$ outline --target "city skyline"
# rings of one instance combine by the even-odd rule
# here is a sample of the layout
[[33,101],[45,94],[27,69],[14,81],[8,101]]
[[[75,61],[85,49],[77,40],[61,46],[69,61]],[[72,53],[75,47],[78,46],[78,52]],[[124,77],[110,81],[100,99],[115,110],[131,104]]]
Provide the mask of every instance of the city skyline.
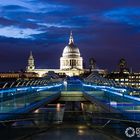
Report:
[[59,1],[53,0],[54,1],[46,0],[47,1],[41,0],[15,0],[11,1],[5,0],[4,2],[0,2],[1,11],[0,14],[0,45],[1,49],[0,54],[1,57],[0,61],[1,65],[0,67],[0,71],[4,71],[25,69],[30,51],[32,51],[35,59],[36,65],[39,68],[59,68],[59,57],[61,56],[63,48],[68,44],[69,33],[72,29],[73,33],[74,33],[75,43],[80,50],[81,54],[84,59],[87,67],[89,58],[93,57],[97,61],[97,67],[112,70],[116,70],[118,62],[120,58],[125,58],[128,63],[128,67],[132,67],[135,71],[139,71],[140,67],[136,62],[140,59],[139,53],[140,49],[139,44],[140,34],[139,30],[140,24],[139,25],[140,15],[140,2],[137,0],[124,0],[120,1],[114,0],[109,0],[107,3],[103,0],[95,0],[86,2],[82,0],[74,1],[66,1],[62,0],[58,2]]

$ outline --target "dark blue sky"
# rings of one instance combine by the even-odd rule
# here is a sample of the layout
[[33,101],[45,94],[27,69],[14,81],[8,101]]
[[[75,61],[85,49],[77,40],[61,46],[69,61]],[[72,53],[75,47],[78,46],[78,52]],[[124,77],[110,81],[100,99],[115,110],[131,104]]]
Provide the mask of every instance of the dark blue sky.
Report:
[[136,71],[140,71],[140,66],[139,62],[140,58],[140,0],[1,0],[0,3],[0,71],[18,70],[23,69],[26,67],[29,54],[30,50],[32,50],[36,63],[37,68],[59,68],[59,59],[66,44],[68,43],[69,33],[72,29],[74,36],[76,45],[78,46],[86,64],[88,63],[88,59],[92,57],[97,61],[97,65],[99,68],[103,68],[111,70],[115,70],[117,68],[117,64],[120,58],[124,58],[128,61],[128,66],[133,68]]

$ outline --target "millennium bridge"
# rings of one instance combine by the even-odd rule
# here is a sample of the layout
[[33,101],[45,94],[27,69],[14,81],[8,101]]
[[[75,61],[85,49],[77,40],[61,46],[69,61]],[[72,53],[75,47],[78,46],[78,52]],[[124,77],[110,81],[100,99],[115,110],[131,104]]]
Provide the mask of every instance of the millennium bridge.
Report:
[[57,78],[49,79],[44,78],[33,80],[19,80],[12,82],[0,82],[0,129],[1,127],[0,137],[4,139],[33,139],[37,140],[44,139],[83,139],[81,138],[88,139],[128,139],[125,135],[125,128],[132,126],[139,126],[140,122],[140,97],[131,95],[133,94],[131,93],[140,92],[140,90],[128,87],[123,86],[116,82],[107,79],[95,73],[91,73],[87,78],[83,79],[76,77],[72,77],[64,79]]

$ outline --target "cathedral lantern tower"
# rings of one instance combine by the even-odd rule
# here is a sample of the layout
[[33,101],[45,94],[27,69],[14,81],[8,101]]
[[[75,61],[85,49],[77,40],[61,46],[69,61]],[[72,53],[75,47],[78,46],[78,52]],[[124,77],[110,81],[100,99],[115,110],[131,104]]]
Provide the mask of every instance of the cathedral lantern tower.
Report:
[[27,71],[31,71],[35,69],[34,58],[32,54],[32,52],[30,52],[30,57],[29,55],[28,62]]
[[80,52],[78,47],[76,46],[75,46],[73,37],[72,32],[70,34],[69,43],[64,49],[62,55],[62,57],[60,59],[60,70],[70,70],[74,69],[81,70],[83,69],[83,59],[84,58],[80,57]]

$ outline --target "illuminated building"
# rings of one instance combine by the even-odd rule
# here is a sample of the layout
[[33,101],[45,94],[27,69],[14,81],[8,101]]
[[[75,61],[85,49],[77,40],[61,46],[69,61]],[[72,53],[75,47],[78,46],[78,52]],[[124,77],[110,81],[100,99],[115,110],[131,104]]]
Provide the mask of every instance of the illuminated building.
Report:
[[28,59],[28,65],[26,69],[30,71],[34,70],[35,68],[34,59],[31,51],[30,54],[30,55]]
[[73,33],[71,33],[69,41],[69,44],[64,48],[62,56],[60,59],[60,70],[70,70],[72,69],[83,70],[83,60],[81,56],[80,58],[80,52],[77,46],[75,46],[74,41],[72,34]]
[[113,72],[109,74],[108,77],[108,78],[120,83],[122,85],[124,85],[132,87],[140,88],[140,73],[127,73],[121,74],[117,72]]
[[16,79],[21,78],[35,78],[40,76],[36,73],[34,72],[22,72],[24,73],[18,72],[4,72],[2,73],[1,71],[0,76],[0,78],[2,79],[6,79],[10,78],[8,79],[12,78]]
[[[26,68],[26,71],[29,72],[33,72],[38,73],[40,77],[44,76],[48,73],[50,72],[54,72],[60,75],[75,76],[77,76],[90,71],[89,69],[84,69],[83,66],[83,58],[81,57],[79,48],[75,45],[72,33],[71,31],[68,45],[64,48],[62,53],[62,57],[60,57],[60,69],[36,69],[35,66],[34,62],[35,62],[32,54],[31,52],[28,60],[28,64]],[[106,71],[102,69],[95,69],[93,70],[93,67],[92,70],[92,71],[98,71],[96,72],[102,73],[106,73]]]
[[60,59],[60,69],[35,69],[34,58],[31,52],[29,56],[27,68],[26,67],[27,72],[33,72],[38,73],[40,77],[51,71],[55,71],[54,72],[59,74],[60,75],[66,75],[70,76],[79,75],[83,73],[84,73],[83,64],[83,59],[80,55],[79,47],[75,46],[74,41],[72,34],[71,32],[69,40],[69,44],[65,47],[63,51],[62,56]]
[[140,88],[140,73],[133,72],[129,72],[129,69],[127,68],[127,64],[125,60],[126,59],[120,59],[119,67],[119,71],[109,73],[107,76],[107,78],[115,81],[121,84],[121,85],[125,85],[131,87]]

